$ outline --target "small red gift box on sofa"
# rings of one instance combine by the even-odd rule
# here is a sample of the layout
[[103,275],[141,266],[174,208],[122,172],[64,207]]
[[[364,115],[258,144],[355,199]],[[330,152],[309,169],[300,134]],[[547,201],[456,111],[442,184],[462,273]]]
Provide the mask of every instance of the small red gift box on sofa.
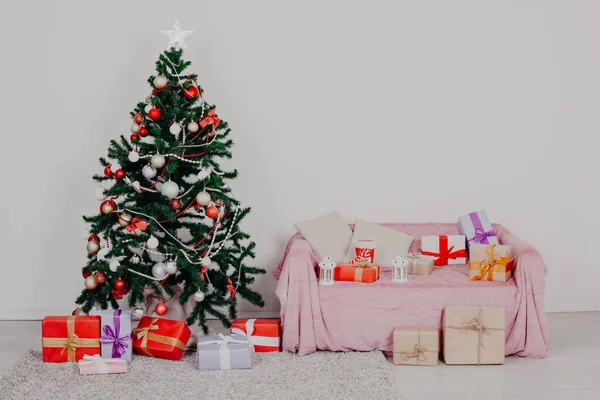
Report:
[[134,337],[133,348],[138,354],[146,355],[152,357],[167,359],[176,361],[181,359],[186,345],[192,333],[185,322],[144,316],[141,319],[136,329],[133,330]]
[[44,362],[52,362],[56,363],[69,362],[76,362],[82,359],[85,354],[92,356],[101,353],[100,336],[100,316],[50,316],[44,318],[42,322],[42,354]]
[[232,334],[240,334],[248,336],[250,342],[254,347],[254,352],[273,352],[280,351],[280,338],[281,334],[280,321],[273,319],[243,319],[239,318],[234,320],[230,330]]

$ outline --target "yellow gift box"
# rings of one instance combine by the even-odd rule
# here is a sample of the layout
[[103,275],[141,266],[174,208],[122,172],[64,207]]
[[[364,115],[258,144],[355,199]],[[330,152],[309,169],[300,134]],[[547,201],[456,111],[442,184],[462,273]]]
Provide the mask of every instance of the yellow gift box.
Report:
[[494,244],[490,245],[484,244],[477,244],[470,247],[470,263],[469,280],[481,280],[507,282],[512,277],[514,265],[511,256],[511,247]]

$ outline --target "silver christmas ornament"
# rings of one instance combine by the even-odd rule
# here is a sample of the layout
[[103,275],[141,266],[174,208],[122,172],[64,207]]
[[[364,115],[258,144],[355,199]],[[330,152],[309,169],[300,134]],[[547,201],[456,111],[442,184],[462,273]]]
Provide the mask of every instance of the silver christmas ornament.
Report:
[[120,265],[120,263],[117,259],[113,260],[109,263],[109,268],[111,271],[112,272],[117,272],[118,269]]
[[203,259],[202,257],[201,264],[203,266],[208,267],[210,266],[212,261],[211,261],[210,257],[206,256]]
[[181,131],[181,126],[177,123],[173,123],[170,127],[169,129],[170,133],[174,135],[178,135]]
[[160,279],[164,278],[166,274],[165,265],[164,263],[160,263],[155,264],[152,269],[152,274],[155,278]]
[[100,243],[99,243],[95,241],[89,241],[87,245],[87,251],[91,254],[97,254],[100,249]]
[[159,243],[158,239],[155,237],[150,237],[147,241],[146,243],[147,247],[151,249],[155,249],[158,247]]
[[161,194],[170,199],[173,199],[178,196],[179,192],[179,186],[174,182],[170,180],[164,183],[163,184],[161,188],[160,187]]
[[128,157],[129,161],[134,163],[138,161],[139,161],[140,157],[139,153],[135,151],[131,151],[128,155]]
[[199,126],[195,121],[191,121],[193,122],[188,123],[187,128],[188,131],[192,133],[194,133],[198,132],[199,128]]
[[144,315],[144,311],[143,309],[138,307],[139,308],[135,308],[132,313],[133,318],[137,320],[141,319]]
[[74,312],[74,315],[79,316],[88,316],[89,314],[83,311],[82,307],[80,307],[78,306]]
[[154,178],[155,177],[157,173],[156,168],[155,168],[151,165],[145,165],[142,169],[142,174],[145,178],[150,179]]
[[89,290],[94,290],[97,286],[98,285],[96,281],[94,276],[90,276],[85,279],[85,287]]
[[144,110],[146,114],[153,108],[153,105],[151,104],[147,104]]
[[153,155],[150,162],[152,166],[158,169],[164,167],[166,161],[164,156],[160,154],[156,154],[154,155]]
[[131,222],[132,220],[132,216],[126,213],[121,213],[118,218],[118,222],[120,226],[124,227],[128,226]]
[[203,206],[207,206],[211,201],[211,197],[209,193],[205,191],[201,191],[203,192],[199,192],[196,196],[196,201],[199,205]]
[[170,275],[174,275],[178,270],[176,262],[172,261],[170,261],[166,263],[166,268],[165,266],[166,273]]
[[195,292],[193,296],[195,301],[198,302],[204,301],[205,295],[203,292],[199,291],[196,292]]
[[159,75],[154,78],[153,83],[155,87],[155,88],[160,90],[163,89],[167,86],[168,82],[168,80],[166,76],[164,75]]
[[130,129],[133,134],[138,134],[140,129],[140,125],[134,122],[131,126]]

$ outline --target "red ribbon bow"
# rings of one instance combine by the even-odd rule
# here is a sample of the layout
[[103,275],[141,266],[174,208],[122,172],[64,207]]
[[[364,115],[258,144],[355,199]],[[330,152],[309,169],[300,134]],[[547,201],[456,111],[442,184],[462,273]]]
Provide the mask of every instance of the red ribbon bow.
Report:
[[231,280],[232,279],[228,279],[228,284],[226,287],[230,294],[230,299],[233,299],[235,295],[235,289]]
[[132,223],[126,227],[127,231],[136,233],[137,236],[137,234],[136,230],[139,229],[143,231],[145,231],[148,225],[148,221],[142,220],[138,218],[133,218]]
[[201,120],[200,123],[201,128],[205,129],[204,128],[209,125],[212,125],[212,130],[214,133],[214,131],[219,124],[220,120],[216,115],[214,111],[215,110],[211,110],[204,119]]
[[439,253],[432,252],[426,251],[420,251],[424,255],[437,257],[434,261],[434,265],[439,266],[447,265],[449,259],[455,259],[461,257],[466,257],[466,250],[464,249],[453,251],[454,246],[448,248],[448,238],[446,235],[439,236]]

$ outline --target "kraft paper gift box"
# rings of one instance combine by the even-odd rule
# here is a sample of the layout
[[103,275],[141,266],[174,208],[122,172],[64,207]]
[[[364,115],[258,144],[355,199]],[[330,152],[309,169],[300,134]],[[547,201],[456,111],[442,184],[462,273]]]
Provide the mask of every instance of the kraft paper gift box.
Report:
[[514,265],[511,255],[511,246],[493,244],[489,245],[476,244],[470,248],[469,275],[469,280],[481,280],[505,282],[512,277]]
[[432,272],[434,264],[434,257],[429,256],[425,256],[421,254],[415,253],[409,253],[408,257],[408,264],[407,273],[409,274],[428,275]]
[[439,328],[409,327],[395,327],[393,333],[393,363],[396,365],[436,366],[439,359]]
[[380,275],[380,267],[373,264],[359,262],[358,264],[344,263],[338,263],[334,271],[334,281],[344,281],[368,283],[372,283],[378,280]]
[[126,360],[122,358],[114,359],[106,359],[98,355],[91,356],[85,355],[82,360],[78,360],[79,374],[82,375],[92,375],[111,374],[126,373],[128,368]]
[[279,320],[271,319],[242,319],[238,318],[233,321],[230,331],[233,334],[246,335],[253,346],[255,352],[275,352],[280,351],[280,343],[281,329]]
[[504,307],[490,306],[482,307],[448,307],[444,308],[443,327],[443,346],[444,360],[446,364],[476,365],[489,364],[503,364],[505,356],[505,312]]
[[56,363],[69,362],[75,362],[81,359],[86,355],[93,355],[100,354],[101,350],[100,341],[100,316],[48,316],[43,319],[42,324],[42,354],[44,362],[52,362]]
[[133,348],[136,353],[153,357],[167,359],[176,361],[181,359],[186,345],[192,333],[185,322],[144,316],[139,322],[137,328],[133,330],[134,337]]
[[252,345],[249,341],[247,336],[241,335],[236,335],[226,336],[219,334],[216,336],[202,336],[198,337],[197,353],[198,368],[201,370],[216,370],[247,369],[252,367]]
[[481,210],[460,216],[457,222],[457,225],[460,233],[465,236],[468,242],[468,246],[470,247],[476,244],[499,244],[496,233],[493,229],[485,211]]
[[132,360],[132,312],[129,310],[105,310],[100,313],[101,321],[101,353],[103,358],[110,359],[117,359],[121,358],[128,361]]
[[440,235],[438,236],[421,236],[421,253],[426,256],[430,256],[434,257],[434,266],[440,266],[452,264],[466,264],[467,260],[466,249],[466,240],[464,235]]

